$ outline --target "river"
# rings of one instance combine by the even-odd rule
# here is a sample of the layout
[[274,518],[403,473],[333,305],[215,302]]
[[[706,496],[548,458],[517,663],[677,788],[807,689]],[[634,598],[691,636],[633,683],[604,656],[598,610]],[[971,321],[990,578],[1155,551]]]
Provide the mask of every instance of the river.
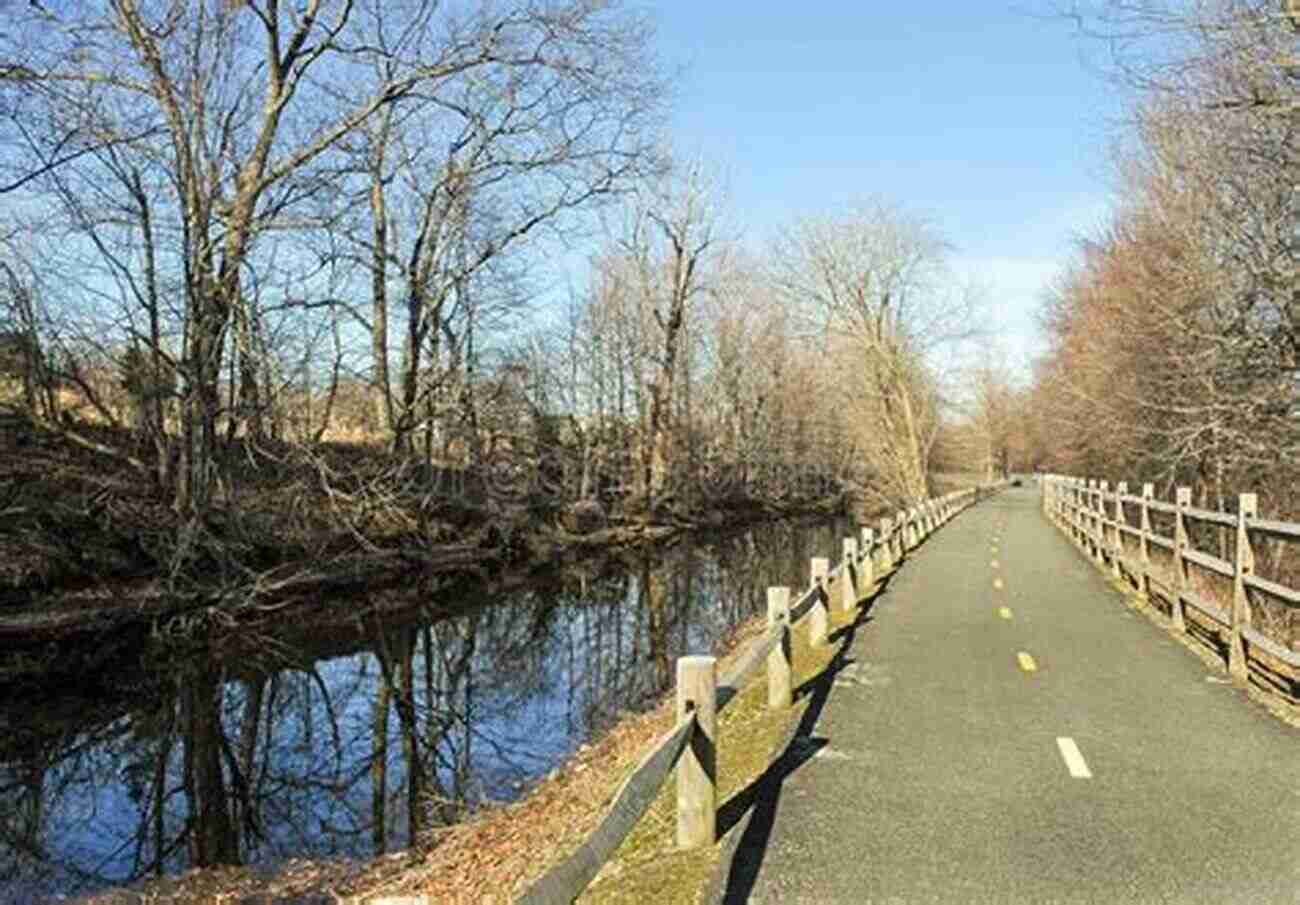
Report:
[[405,847],[413,831],[455,820],[484,802],[514,799],[621,715],[652,705],[670,688],[677,656],[716,651],[738,624],[764,611],[767,585],[806,583],[810,555],[837,555],[847,522],[773,522],[733,532],[687,535],[666,546],[578,564],[504,590],[466,585],[441,594],[385,593],[384,598],[324,603],[319,613],[267,614],[254,629],[208,632],[202,642],[143,639],[114,654],[109,665],[75,680],[0,691],[0,901],[26,905],[202,865],[235,862],[269,867],[293,857],[364,857]]

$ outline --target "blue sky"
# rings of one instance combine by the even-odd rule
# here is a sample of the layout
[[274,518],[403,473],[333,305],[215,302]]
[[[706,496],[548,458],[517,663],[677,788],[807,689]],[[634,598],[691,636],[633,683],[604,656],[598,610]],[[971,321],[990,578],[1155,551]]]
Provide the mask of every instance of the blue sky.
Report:
[[808,0],[802,3],[722,0],[669,0],[653,5],[664,62],[686,66],[675,100],[671,138],[681,152],[715,161],[727,178],[733,216],[748,240],[758,245],[778,226],[800,214],[826,210],[859,197],[881,194],[931,218],[956,247],[955,265],[985,281],[1011,363],[1023,365],[1039,346],[1033,319],[1039,289],[1070,255],[1072,238],[1102,222],[1111,194],[1105,163],[1122,106],[1093,65],[1102,49],[1076,37],[1069,22],[1050,16],[1044,0],[982,0],[977,3]]

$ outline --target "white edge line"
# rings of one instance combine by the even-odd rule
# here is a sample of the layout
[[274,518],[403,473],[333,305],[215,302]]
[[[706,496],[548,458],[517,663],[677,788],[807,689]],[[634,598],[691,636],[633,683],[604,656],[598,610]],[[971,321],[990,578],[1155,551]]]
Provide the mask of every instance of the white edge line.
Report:
[[1070,775],[1075,778],[1092,778],[1092,774],[1087,766],[1077,745],[1073,739],[1068,737],[1058,737],[1056,741],[1061,754],[1065,762]]

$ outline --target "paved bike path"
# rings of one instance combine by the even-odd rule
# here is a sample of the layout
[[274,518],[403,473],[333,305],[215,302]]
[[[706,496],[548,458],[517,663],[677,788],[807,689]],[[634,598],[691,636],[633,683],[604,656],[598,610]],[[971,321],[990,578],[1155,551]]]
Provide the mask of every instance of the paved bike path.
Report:
[[726,902],[834,905],[1154,903],[1262,903],[1300,905],[1300,732],[1277,721],[1140,614],[1041,516],[1036,488],[1010,490],[956,518],[915,551],[852,637],[847,659],[811,730],[816,754],[766,785],[721,882]]

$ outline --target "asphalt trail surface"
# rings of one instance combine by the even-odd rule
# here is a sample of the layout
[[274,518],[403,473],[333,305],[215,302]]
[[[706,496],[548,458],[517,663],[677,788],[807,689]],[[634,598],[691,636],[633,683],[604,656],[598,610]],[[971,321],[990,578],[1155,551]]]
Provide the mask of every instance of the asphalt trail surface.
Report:
[[851,636],[832,686],[773,780],[757,790],[754,811],[721,878],[724,902],[775,905],[855,905],[1135,903],[1248,903],[1300,905],[1300,732],[1275,719],[1126,604],[1098,572],[1041,515],[1036,487],[1009,490],[956,518],[915,551]]

